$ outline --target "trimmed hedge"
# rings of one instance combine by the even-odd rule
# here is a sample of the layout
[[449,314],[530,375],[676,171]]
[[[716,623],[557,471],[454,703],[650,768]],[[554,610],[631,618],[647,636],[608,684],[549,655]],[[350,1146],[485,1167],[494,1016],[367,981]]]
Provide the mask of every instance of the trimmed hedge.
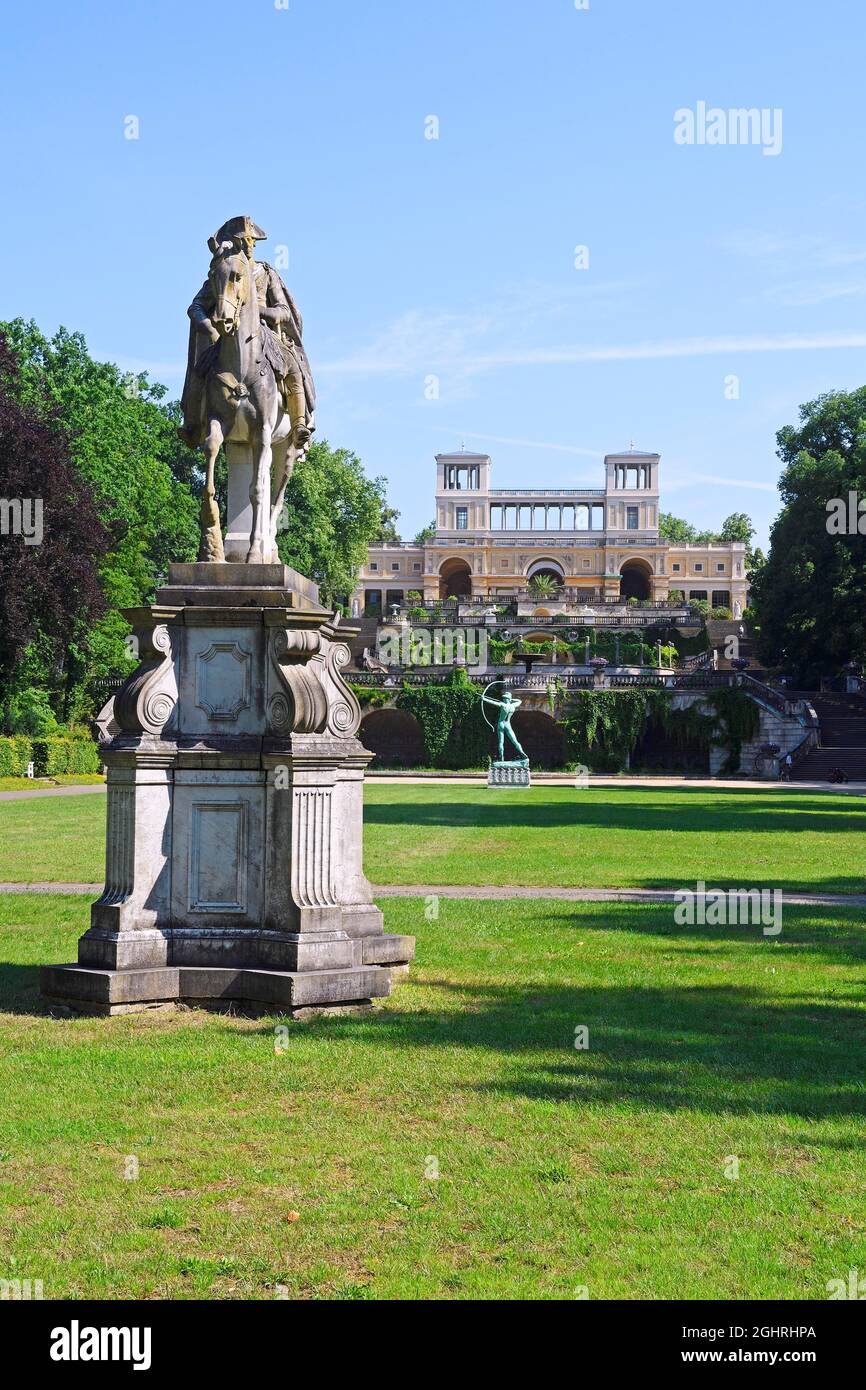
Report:
[[0,776],[9,777],[19,777],[26,776],[28,763],[32,760],[32,742],[29,737],[21,735],[0,737]]
[[98,746],[92,739],[63,737],[31,738],[24,736],[1,736],[0,741],[0,776],[26,777],[29,762],[34,762],[34,775],[38,777],[74,774],[92,774],[100,772],[101,764]]

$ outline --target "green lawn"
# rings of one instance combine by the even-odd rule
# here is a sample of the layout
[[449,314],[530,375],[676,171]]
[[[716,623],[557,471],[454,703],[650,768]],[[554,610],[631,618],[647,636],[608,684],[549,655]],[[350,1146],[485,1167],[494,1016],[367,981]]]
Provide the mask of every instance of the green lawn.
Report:
[[[790,891],[866,892],[866,798],[800,791],[795,787],[762,791],[719,788],[577,788],[545,785],[526,792],[471,786],[369,784],[366,789],[365,818],[366,871],[374,882],[390,884],[671,887],[691,884],[778,885]],[[0,803],[0,880],[99,881],[103,873],[105,801],[99,796],[83,796]]]
[[[372,1015],[289,1024],[288,1051],[275,1052],[275,1019],[245,1020],[193,1011],[109,1019],[51,1019],[36,994],[36,963],[71,959],[88,911],[82,898],[6,897],[0,903],[0,1276],[43,1279],[45,1297],[274,1297],[281,1285],[291,1298],[572,1298],[583,1285],[591,1298],[826,1298],[826,1281],[866,1267],[866,1210],[863,1188],[866,933],[860,912],[786,909],[782,936],[768,941],[754,929],[677,928],[666,906],[441,901],[439,920],[427,921],[421,899],[387,902],[387,927],[419,937],[412,979]],[[578,1025],[589,1027],[589,1050],[572,1046]],[[139,1179],[124,1180],[126,1156],[138,1159]]]

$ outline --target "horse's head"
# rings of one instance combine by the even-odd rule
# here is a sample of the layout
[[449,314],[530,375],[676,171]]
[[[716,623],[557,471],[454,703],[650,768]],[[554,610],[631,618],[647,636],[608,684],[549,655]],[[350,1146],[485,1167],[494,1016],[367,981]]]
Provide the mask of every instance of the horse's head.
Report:
[[229,335],[237,329],[241,312],[250,295],[250,264],[243,239],[235,235],[230,242],[217,243],[212,237],[209,241],[212,257],[209,273],[209,281],[214,296],[215,306],[210,318],[220,335]]

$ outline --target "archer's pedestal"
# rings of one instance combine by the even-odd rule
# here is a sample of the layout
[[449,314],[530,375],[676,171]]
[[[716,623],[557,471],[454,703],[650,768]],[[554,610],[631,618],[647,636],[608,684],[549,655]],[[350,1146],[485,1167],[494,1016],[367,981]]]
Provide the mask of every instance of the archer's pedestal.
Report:
[[530,770],[528,763],[523,764],[504,761],[495,761],[490,764],[487,786],[492,787],[530,787],[531,783]]
[[414,954],[414,938],[386,935],[362,866],[362,792],[369,754],[355,737],[361,711],[340,670],[350,660],[345,638],[353,633],[321,607],[314,584],[281,565],[228,564],[170,565],[169,580],[151,607],[125,611],[136,633],[142,662],[113,700],[113,726],[117,731],[102,751],[108,771],[106,885],[78,947],[78,964],[42,967],[42,993],[79,1011],[110,1014],[175,1002],[248,1007],[288,1013],[363,1005],[390,993],[394,967],[405,966]]

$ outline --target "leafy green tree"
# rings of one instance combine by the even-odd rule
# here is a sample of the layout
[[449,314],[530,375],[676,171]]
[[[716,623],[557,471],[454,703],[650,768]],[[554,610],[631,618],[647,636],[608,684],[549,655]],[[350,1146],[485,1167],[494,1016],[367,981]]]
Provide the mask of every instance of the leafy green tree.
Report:
[[295,468],[288,485],[283,520],[278,535],[278,547],[282,560],[316,582],[326,603],[344,601],[354,587],[359,569],[366,560],[367,551],[382,524],[386,482],[384,478],[369,479],[356,455],[347,449],[332,449],[324,439],[312,444],[305,460]]
[[673,544],[706,544],[716,542],[742,542],[746,548],[746,567],[751,571],[756,556],[762,552],[752,550],[751,541],[756,531],[748,514],[740,512],[731,514],[725,519],[720,530],[716,532],[709,530],[700,531],[690,523],[669,513],[661,512],[659,518],[659,533],[662,538]]
[[92,494],[101,523],[109,530],[109,550],[100,564],[99,577],[107,608],[106,615],[68,643],[63,660],[67,675],[66,718],[80,713],[75,707],[90,677],[132,669],[123,644],[128,627],[116,609],[149,601],[170,561],[195,558],[198,532],[193,483],[200,467],[198,456],[185,449],[175,433],[177,410],[162,403],[166,388],[148,381],[145,374],[125,375],[113,364],[97,362],[89,356],[83,335],[62,328],[49,340],[34,323],[18,319],[0,324],[0,330],[17,362],[16,380],[10,387],[20,405],[62,422],[76,475]]
[[401,538],[396,529],[396,523],[400,515],[399,511],[388,506],[383,503],[380,523],[371,541],[372,544],[393,544],[400,543]]
[[749,517],[745,513],[739,512],[730,515],[726,518],[718,535],[718,540],[738,542],[749,545],[752,537],[755,533],[755,529]]
[[67,652],[104,610],[97,569],[109,542],[88,486],[76,475],[67,438],[50,404],[35,393],[25,405],[20,401],[21,381],[16,358],[0,335],[0,495],[4,500],[4,533],[0,538],[0,724],[5,732],[43,734],[56,726],[58,711],[64,716],[70,669]]
[[423,545],[435,536],[437,529],[437,524],[435,520],[424,527],[415,535],[413,543],[416,545]]
[[690,523],[667,512],[659,512],[659,534],[661,538],[675,544],[697,544],[706,543],[716,538],[711,531],[700,531]]
[[754,555],[751,544],[755,529],[750,517],[746,513],[738,512],[730,515],[726,518],[718,534],[715,538],[719,541],[740,542],[746,546],[746,562],[747,568],[751,569]]
[[857,530],[835,533],[827,505],[836,499],[847,505],[850,492],[860,499],[866,497],[866,386],[850,392],[834,391],[800,407],[798,426],[787,426],[777,433],[777,453],[784,466],[779,485],[784,506],[771,531],[771,553],[752,580],[752,600],[760,630],[760,653],[767,664],[783,666],[802,684],[810,687],[851,658],[862,662],[866,656],[866,535]]

